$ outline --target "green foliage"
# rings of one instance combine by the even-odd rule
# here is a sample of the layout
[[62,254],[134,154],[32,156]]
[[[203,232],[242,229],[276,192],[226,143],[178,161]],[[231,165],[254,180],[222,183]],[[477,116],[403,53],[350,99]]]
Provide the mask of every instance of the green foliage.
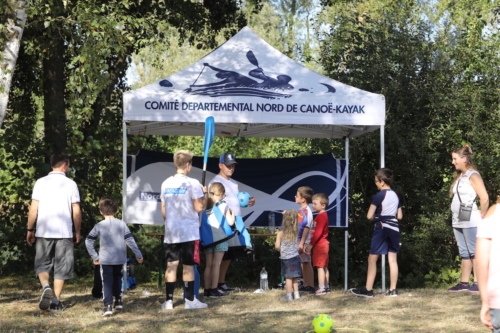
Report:
[[[9,100],[8,110],[0,136],[0,182],[3,190],[0,194],[0,229],[11,242],[6,244],[11,251],[15,246],[26,254],[12,270],[31,271],[34,249],[26,246],[25,229],[30,196],[35,180],[49,173],[48,157],[56,150],[65,150],[71,157],[71,171],[69,175],[79,185],[83,217],[81,234],[84,238],[96,222],[101,220],[96,204],[103,195],[111,195],[121,200],[122,158],[122,92],[127,89],[125,75],[132,54],[163,40],[171,27],[177,29],[180,41],[186,40],[197,47],[208,48],[214,47],[217,33],[232,34],[245,24],[243,16],[239,11],[239,2],[231,0],[205,3],[179,0],[162,2],[152,1],[87,1],[35,0],[30,2],[27,12],[27,20]],[[82,275],[92,270],[92,265],[82,243],[74,249],[78,259],[77,274]]]
[[[432,271],[425,275],[425,286],[432,288],[445,288],[449,286],[454,284],[461,279],[461,273],[460,268],[454,268],[444,267],[439,270],[439,273],[435,273]],[[458,256],[456,262],[460,262]]]
[[12,246],[11,246],[9,241],[4,233],[0,231],[0,271],[5,267],[8,262],[10,262],[18,260],[21,254],[21,252],[16,245]]
[[[448,189],[451,184],[453,170],[450,161],[450,152],[465,143],[471,144],[475,152],[474,159],[485,182],[490,198],[495,198],[498,191],[498,159],[493,157],[498,154],[499,92],[496,82],[499,74],[499,46],[498,23],[492,15],[493,3],[471,0],[455,6],[455,2],[438,1],[434,9],[431,4],[412,1],[367,1],[354,2],[328,1],[318,19],[324,27],[321,48],[321,62],[326,73],[331,77],[344,83],[373,92],[384,94],[386,98],[385,165],[395,171],[395,189],[402,201],[404,217],[400,224],[402,248],[399,257],[400,280],[403,286],[443,285],[455,277],[457,251],[450,220]],[[378,132],[351,139],[350,182],[350,249],[350,275],[363,278],[373,225],[365,219],[366,210],[376,190],[372,183],[373,173],[379,166],[379,143]]]
[[[36,0],[31,2],[4,128],[0,133],[0,230],[9,241],[4,249],[11,255],[15,248],[27,254],[18,258],[19,265],[7,269],[31,271],[34,250],[24,245],[26,214],[34,181],[48,172],[47,156],[58,147],[63,147],[72,157],[73,178],[79,184],[84,218],[82,230],[84,236],[100,218],[96,205],[103,194],[121,198],[122,92],[128,88],[124,73],[133,60],[140,78],[137,86],[147,84],[176,72],[224,41],[248,21],[250,27],[276,48],[343,83],[384,95],[386,99],[385,164],[396,172],[394,188],[402,199],[404,216],[400,224],[402,248],[399,257],[401,287],[439,287],[456,283],[459,265],[450,219],[448,192],[453,175],[449,152],[465,143],[472,144],[475,162],[485,182],[490,198],[494,199],[500,188],[499,163],[500,91],[498,87],[500,60],[499,8],[495,3],[482,0],[451,1],[375,0],[351,1],[323,0],[321,12],[310,25],[303,18],[314,12],[307,1],[223,1],[194,1],[174,0],[165,2]],[[363,285],[366,277],[366,264],[373,227],[366,219],[366,211],[376,190],[372,174],[379,166],[379,131],[350,139],[349,285]],[[228,150],[243,158],[289,157],[330,152],[344,158],[343,141],[309,139],[216,137],[210,154],[215,157]],[[265,262],[271,277],[278,277],[278,256],[271,240],[255,240],[255,262],[246,258],[236,261],[228,273],[229,280],[257,283],[260,270]],[[203,137],[147,137],[129,137],[129,153],[134,154],[141,148],[169,152],[184,148],[202,156]],[[138,227],[133,231],[145,257],[145,264],[137,270],[141,280],[156,281],[158,240],[144,235],[150,227]],[[332,285],[343,286],[344,230],[334,229],[330,236],[330,279]],[[80,276],[90,271],[92,266],[81,243],[76,249]],[[51,109],[54,95],[63,101],[62,107]],[[53,68],[61,77],[50,78],[46,68]],[[314,63],[316,44],[320,46],[319,63]],[[317,26],[317,36],[301,34]],[[52,97],[47,92],[50,87],[55,89]],[[57,132],[61,140],[51,135]]]

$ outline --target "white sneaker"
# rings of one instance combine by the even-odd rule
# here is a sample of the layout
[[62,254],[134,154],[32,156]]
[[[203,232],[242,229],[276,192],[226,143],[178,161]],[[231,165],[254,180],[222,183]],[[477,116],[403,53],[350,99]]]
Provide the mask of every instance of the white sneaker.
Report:
[[194,301],[190,301],[187,299],[185,299],[185,309],[197,309],[206,308],[209,306],[205,303],[200,302],[196,297],[192,300]]
[[166,300],[161,306],[162,309],[167,310],[173,310],[173,301],[171,300]]
[[280,298],[280,301],[288,302],[293,301],[293,299],[292,295],[287,295],[285,294],[284,296]]

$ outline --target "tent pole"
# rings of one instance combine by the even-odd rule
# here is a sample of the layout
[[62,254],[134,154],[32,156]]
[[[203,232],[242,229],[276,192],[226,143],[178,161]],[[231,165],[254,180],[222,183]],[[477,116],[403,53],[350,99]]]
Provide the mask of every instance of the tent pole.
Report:
[[122,220],[124,221],[126,220],[125,216],[126,200],[126,192],[127,170],[127,125],[125,121],[124,120],[122,124],[123,140],[123,161],[122,166],[123,164],[122,175]]
[[345,290],[348,290],[348,222],[348,202],[349,194],[348,190],[349,182],[349,163],[348,165],[349,157],[349,137],[346,137],[345,142],[345,157],[347,165],[346,167],[347,169],[347,178],[346,182],[347,186],[346,215],[346,219],[345,240],[345,259],[344,257],[345,263]]
[[[383,168],[385,167],[385,126],[381,124],[380,129],[380,145],[381,145],[380,149],[381,153],[380,162],[380,167]],[[386,292],[386,288],[385,267],[385,255],[382,255],[381,263],[382,267],[381,272],[382,270],[382,292]]]
[[[123,164],[122,177],[122,220],[125,221],[126,199],[126,191],[127,169],[127,125],[125,121],[122,122],[123,148],[123,161],[122,166]],[[126,262],[123,266],[123,276],[122,289],[123,287],[122,293],[125,294],[127,293],[127,265]]]

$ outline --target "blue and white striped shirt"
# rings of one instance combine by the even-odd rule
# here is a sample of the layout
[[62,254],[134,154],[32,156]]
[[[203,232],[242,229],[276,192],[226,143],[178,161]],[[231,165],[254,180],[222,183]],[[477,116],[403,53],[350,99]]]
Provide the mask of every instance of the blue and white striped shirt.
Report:
[[389,228],[399,232],[398,220],[396,218],[398,210],[401,206],[400,200],[395,192],[390,189],[382,190],[375,195],[371,203],[377,207],[375,212],[374,223],[381,222],[383,228]]

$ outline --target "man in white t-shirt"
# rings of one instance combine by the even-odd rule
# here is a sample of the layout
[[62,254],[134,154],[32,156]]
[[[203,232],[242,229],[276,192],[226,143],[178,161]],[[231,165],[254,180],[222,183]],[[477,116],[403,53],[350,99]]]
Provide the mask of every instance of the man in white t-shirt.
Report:
[[166,179],[161,185],[161,212],[165,222],[165,231],[164,238],[167,266],[165,274],[166,294],[166,300],[162,305],[162,309],[173,310],[173,296],[179,263],[182,259],[185,302],[185,309],[207,308],[207,304],[201,302],[196,298],[194,290],[195,277],[194,266],[200,263],[199,242],[200,237],[199,230],[201,224],[197,213],[203,211],[206,204],[207,192],[205,187],[200,184],[198,180],[186,176],[191,172],[193,154],[187,150],[179,150],[174,155],[174,164],[177,170],[176,174]]
[[[73,278],[74,261],[73,250],[73,237],[75,245],[80,242],[80,229],[81,221],[80,198],[78,188],[74,181],[66,177],[70,162],[68,155],[61,153],[54,153],[50,159],[52,170],[48,175],[37,180],[33,190],[31,203],[28,215],[28,221],[26,241],[30,247],[36,241],[35,272],[39,279],[43,289],[42,295],[39,304],[40,309],[45,310],[49,309],[53,312],[62,311],[66,308],[60,299],[65,280]],[[49,272],[54,267],[54,289],[50,288],[49,281]],[[74,223],[75,233],[73,234],[72,227]],[[35,234],[35,221],[37,226]]]
[[[223,153],[219,159],[219,166],[220,170],[219,174],[214,177],[209,184],[209,189],[212,183],[217,182],[222,183],[225,189],[225,194],[226,196],[224,200],[232,211],[233,211],[234,215],[241,216],[241,210],[237,196],[239,192],[238,183],[231,178],[234,172],[237,163],[233,154],[229,153]],[[231,260],[235,259],[235,253],[230,247],[229,250],[225,253],[220,266],[218,289],[224,292],[230,292],[234,290],[230,288],[226,285],[226,274]],[[251,197],[248,204],[249,208],[255,204],[255,198]]]

